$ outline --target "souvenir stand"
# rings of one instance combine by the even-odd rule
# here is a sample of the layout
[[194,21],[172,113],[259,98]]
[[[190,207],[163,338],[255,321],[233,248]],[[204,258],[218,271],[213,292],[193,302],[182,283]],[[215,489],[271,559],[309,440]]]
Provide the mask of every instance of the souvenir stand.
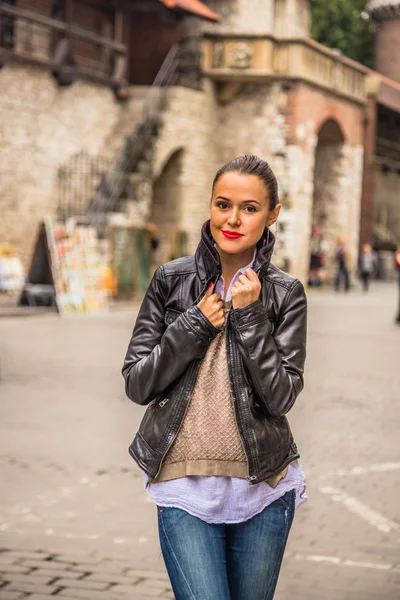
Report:
[[54,304],[61,315],[81,313],[98,313],[108,309],[110,292],[105,283],[107,266],[107,260],[101,252],[95,228],[86,225],[78,219],[71,218],[64,223],[56,223],[50,218],[46,218],[41,225],[27,280],[20,298],[20,304],[43,305],[40,299],[45,292],[54,300],[48,304]]

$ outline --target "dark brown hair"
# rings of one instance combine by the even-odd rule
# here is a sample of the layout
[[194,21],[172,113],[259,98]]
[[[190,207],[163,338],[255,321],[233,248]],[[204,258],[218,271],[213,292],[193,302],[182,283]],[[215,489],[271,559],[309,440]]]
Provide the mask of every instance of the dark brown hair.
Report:
[[269,201],[269,209],[273,210],[279,202],[278,185],[276,178],[271,168],[267,162],[254,155],[244,155],[231,160],[218,170],[215,176],[212,187],[212,193],[214,193],[215,186],[223,174],[230,172],[235,172],[240,174],[257,176],[262,181],[265,187]]

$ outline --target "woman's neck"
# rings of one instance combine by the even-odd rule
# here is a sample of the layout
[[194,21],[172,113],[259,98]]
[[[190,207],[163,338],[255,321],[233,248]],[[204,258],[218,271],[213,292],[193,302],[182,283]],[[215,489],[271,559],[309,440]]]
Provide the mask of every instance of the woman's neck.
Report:
[[221,264],[222,272],[224,279],[225,286],[225,290],[227,290],[234,276],[237,272],[240,269],[251,263],[254,253],[254,248],[251,248],[244,252],[239,254],[230,254],[223,252],[217,245],[217,250],[219,254]]

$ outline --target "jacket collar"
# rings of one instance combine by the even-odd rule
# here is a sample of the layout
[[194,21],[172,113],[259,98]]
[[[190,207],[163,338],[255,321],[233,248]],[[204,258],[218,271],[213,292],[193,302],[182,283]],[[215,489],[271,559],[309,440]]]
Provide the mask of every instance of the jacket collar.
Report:
[[[212,237],[210,229],[210,221],[208,220],[203,224],[201,232],[201,239],[196,251],[195,256],[196,265],[198,274],[201,280],[205,282],[212,279],[221,272],[221,268],[219,255],[214,245],[215,243]],[[253,268],[260,276],[264,275],[268,268],[271,260],[275,243],[275,237],[269,229],[265,228],[262,238],[258,242],[256,250],[256,255]]]

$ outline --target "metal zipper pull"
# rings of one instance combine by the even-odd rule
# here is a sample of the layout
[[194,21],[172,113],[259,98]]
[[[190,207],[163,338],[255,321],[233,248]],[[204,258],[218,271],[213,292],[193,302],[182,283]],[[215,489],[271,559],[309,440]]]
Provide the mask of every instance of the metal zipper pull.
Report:
[[251,476],[248,476],[247,479],[249,482],[256,480],[258,478],[254,475]]
[[159,401],[159,406],[162,408],[163,407],[168,403],[169,399],[167,398],[165,399],[163,399],[160,403]]

